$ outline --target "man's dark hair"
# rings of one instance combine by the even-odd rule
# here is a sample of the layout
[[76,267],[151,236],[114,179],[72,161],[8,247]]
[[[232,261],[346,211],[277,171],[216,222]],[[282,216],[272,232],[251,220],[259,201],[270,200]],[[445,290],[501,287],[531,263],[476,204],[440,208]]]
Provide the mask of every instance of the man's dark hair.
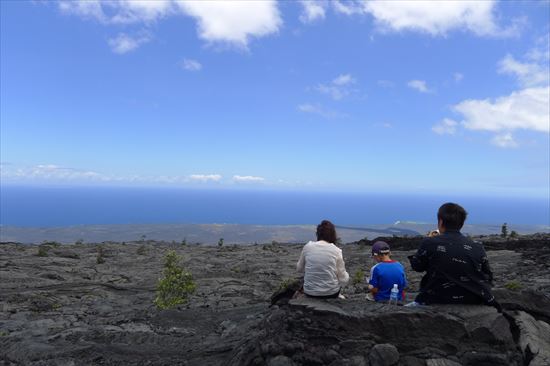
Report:
[[463,207],[455,203],[444,203],[439,209],[437,215],[438,221],[441,220],[443,227],[447,230],[460,230],[463,226],[467,216],[467,213]]
[[335,227],[331,222],[327,220],[323,220],[317,227],[316,236],[317,234],[317,239],[318,241],[323,240],[329,243],[336,243],[337,239]]

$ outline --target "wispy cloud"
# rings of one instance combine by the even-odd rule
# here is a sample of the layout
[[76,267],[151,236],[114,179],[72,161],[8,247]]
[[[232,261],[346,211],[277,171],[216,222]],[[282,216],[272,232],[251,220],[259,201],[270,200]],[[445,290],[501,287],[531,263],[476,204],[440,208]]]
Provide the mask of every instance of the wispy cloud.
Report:
[[95,171],[75,169],[75,168],[64,167],[53,164],[40,164],[29,167],[18,167],[14,165],[4,166],[3,164],[1,169],[2,178],[9,180],[27,180],[34,181],[38,180],[53,181],[110,181],[111,178]]
[[456,121],[446,118],[439,122],[441,123],[435,125],[432,127],[432,131],[438,134],[442,135],[447,134],[452,135],[456,133],[456,129],[458,124]]
[[491,141],[491,143],[499,147],[504,148],[515,148],[519,146],[518,144],[514,139],[511,133],[503,133],[505,134],[500,134],[493,137]]
[[302,4],[303,9],[302,14],[298,17],[302,23],[311,23],[315,21],[325,19],[325,9],[327,5],[325,1],[313,0],[303,0],[299,2]]
[[453,74],[454,80],[457,84],[458,83],[462,81],[464,77],[464,75],[463,74],[459,72],[456,72]]
[[535,61],[529,61],[523,62],[516,60],[512,55],[508,55],[499,62],[498,69],[499,73],[510,74],[516,77],[523,86],[527,87],[534,86],[547,85],[549,84],[550,74],[548,63],[548,57],[546,60],[542,59]]
[[356,82],[355,78],[350,74],[340,74],[329,83],[325,84],[319,84],[315,89],[322,94],[326,94],[330,96],[335,100],[340,100],[354,92],[353,86]]
[[412,80],[407,83],[408,84],[406,85],[413,89],[414,89],[422,93],[430,93],[433,91],[432,90],[428,88],[426,81],[422,80]]
[[246,176],[234,175],[232,179],[233,179],[234,182],[245,183],[257,183],[264,182],[265,180],[265,178],[257,176],[249,176],[251,175]]
[[300,104],[297,108],[300,112],[313,114],[318,115],[324,118],[330,119],[343,117],[344,115],[332,110],[326,108],[319,104],[303,103],[305,104]]
[[217,182],[221,180],[222,176],[218,174],[193,174],[189,176],[190,181],[207,182]]
[[151,38],[147,33],[143,33],[137,36],[131,36],[125,33],[119,33],[117,37],[109,39],[108,43],[114,53],[121,54],[125,54],[135,50],[143,44],[149,42]]
[[181,63],[181,67],[186,70],[189,71],[200,71],[202,68],[202,64],[196,60],[184,58],[182,62]]

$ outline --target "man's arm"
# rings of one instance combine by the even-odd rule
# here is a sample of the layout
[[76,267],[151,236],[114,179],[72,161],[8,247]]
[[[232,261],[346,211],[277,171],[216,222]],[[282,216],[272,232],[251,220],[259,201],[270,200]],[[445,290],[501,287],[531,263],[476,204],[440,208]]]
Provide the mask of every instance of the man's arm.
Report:
[[425,239],[421,244],[421,245],[417,251],[414,255],[408,256],[411,266],[413,270],[419,272],[425,272],[428,268],[428,263],[429,255],[428,244]]

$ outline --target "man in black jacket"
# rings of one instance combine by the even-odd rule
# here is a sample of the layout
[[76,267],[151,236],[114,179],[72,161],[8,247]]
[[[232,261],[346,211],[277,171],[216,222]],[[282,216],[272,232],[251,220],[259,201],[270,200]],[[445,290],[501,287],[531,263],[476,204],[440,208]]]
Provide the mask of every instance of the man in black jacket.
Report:
[[462,235],[460,231],[466,219],[467,213],[460,205],[453,203],[445,203],[440,207],[437,215],[438,219],[438,228],[441,235],[424,239],[415,255],[408,256],[413,270],[420,272],[427,272],[421,280],[420,289],[415,301],[421,304],[446,303],[457,304],[487,304],[499,308],[491,292],[493,277],[483,245]]

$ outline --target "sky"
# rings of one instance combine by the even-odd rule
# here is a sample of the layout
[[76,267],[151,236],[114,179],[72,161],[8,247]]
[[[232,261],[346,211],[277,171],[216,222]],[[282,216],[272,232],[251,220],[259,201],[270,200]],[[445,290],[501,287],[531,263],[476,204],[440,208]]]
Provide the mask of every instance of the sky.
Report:
[[550,1],[200,1],[153,0],[145,1],[17,1],[1,1],[0,50],[0,181],[1,185],[122,186],[186,187],[418,193],[459,192],[472,195],[498,195],[550,199],[550,45]]

